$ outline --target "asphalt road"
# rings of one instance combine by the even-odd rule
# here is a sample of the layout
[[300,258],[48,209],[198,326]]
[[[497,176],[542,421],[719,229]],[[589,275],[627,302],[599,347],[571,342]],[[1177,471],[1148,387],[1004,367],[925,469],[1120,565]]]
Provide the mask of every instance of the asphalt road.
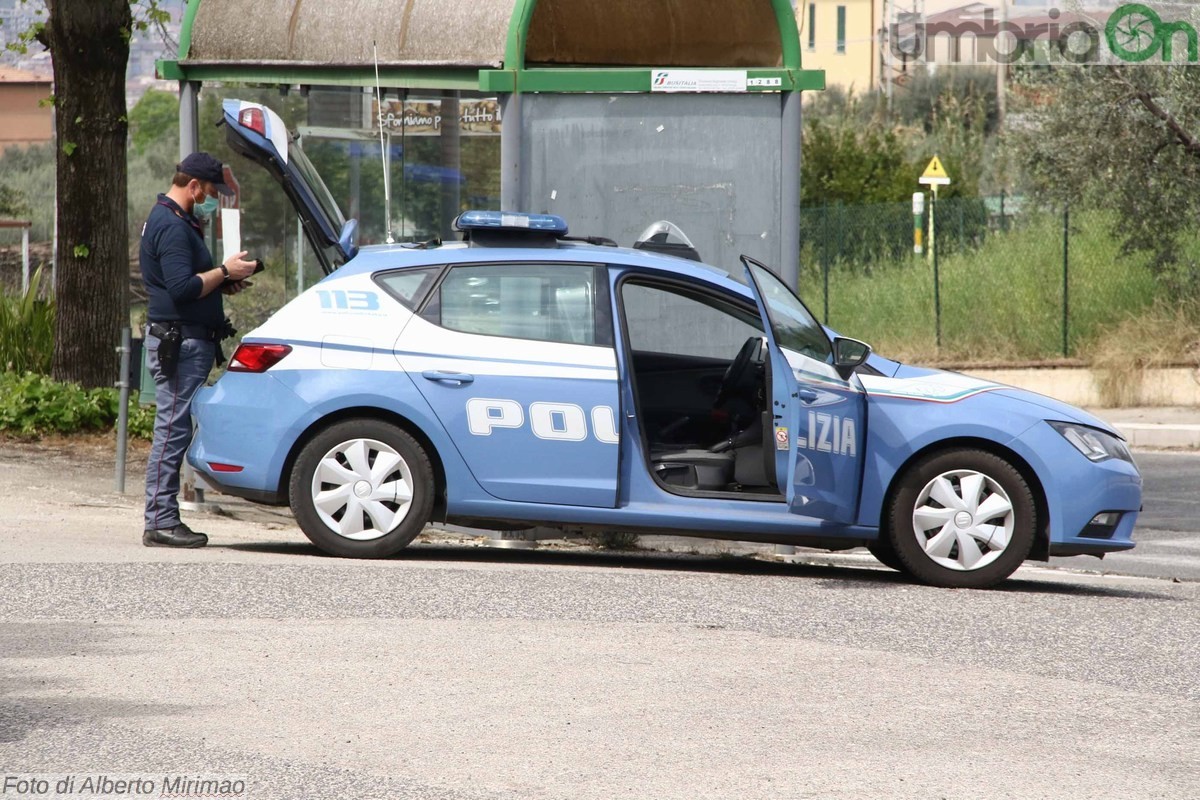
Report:
[[386,563],[349,562],[321,557],[284,521],[206,519],[213,547],[183,552],[141,548],[139,498],[87,491],[108,476],[91,473],[69,449],[48,459],[0,449],[0,774],[242,777],[250,798],[998,798],[1148,798],[1193,796],[1200,767],[1200,584],[1025,567],[996,591],[953,591],[914,586],[890,571],[862,564],[783,564],[719,557],[504,551],[427,542]]

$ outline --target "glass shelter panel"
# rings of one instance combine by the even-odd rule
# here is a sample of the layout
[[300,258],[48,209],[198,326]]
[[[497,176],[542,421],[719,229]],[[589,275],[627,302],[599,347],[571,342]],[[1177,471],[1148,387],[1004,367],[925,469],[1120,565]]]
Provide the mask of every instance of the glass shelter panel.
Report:
[[522,96],[521,184],[524,210],[559,214],[568,220],[573,235],[605,235],[628,247],[649,223],[665,218],[678,225],[692,241],[705,261],[740,273],[739,255],[746,254],[773,265],[780,263],[781,154],[782,150],[781,94],[775,93],[717,94],[534,94]]

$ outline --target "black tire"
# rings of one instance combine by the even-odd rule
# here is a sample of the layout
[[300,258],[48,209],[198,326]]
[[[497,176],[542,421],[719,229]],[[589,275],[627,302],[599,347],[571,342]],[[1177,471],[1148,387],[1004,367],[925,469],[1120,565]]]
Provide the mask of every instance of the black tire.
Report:
[[930,455],[913,464],[899,480],[886,512],[887,536],[904,572],[927,585],[955,588],[985,588],[1003,581],[1019,567],[1031,550],[1037,528],[1036,508],[1030,486],[1011,463],[992,453],[973,449],[956,449]]
[[[336,556],[355,558],[380,558],[394,555],[410,543],[421,531],[430,518],[435,490],[432,465],[423,448],[407,433],[395,425],[374,419],[353,419],[333,424],[308,442],[297,457],[289,479],[289,499],[292,510],[304,534],[322,551]],[[320,483],[314,483],[319,467],[324,469]],[[318,505],[317,496],[326,498]]]
[[878,541],[870,543],[866,546],[871,555],[884,565],[894,570],[901,572],[907,571],[903,563],[896,554],[891,542],[886,533],[881,532],[881,537]]

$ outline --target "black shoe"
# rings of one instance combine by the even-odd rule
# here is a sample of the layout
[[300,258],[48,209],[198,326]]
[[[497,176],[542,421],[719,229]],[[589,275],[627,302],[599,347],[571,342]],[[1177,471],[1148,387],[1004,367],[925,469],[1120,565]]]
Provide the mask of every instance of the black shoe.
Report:
[[184,524],[180,523],[172,528],[160,529],[148,529],[143,532],[143,544],[148,547],[157,547],[198,548],[206,545],[208,540],[206,535],[194,532]]

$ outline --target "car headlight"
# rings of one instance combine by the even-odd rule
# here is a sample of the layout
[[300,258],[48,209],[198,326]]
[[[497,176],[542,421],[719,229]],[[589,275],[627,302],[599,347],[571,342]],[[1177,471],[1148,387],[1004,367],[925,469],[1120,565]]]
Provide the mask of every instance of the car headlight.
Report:
[[1054,421],[1047,421],[1051,426],[1087,458],[1094,462],[1100,462],[1113,457],[1134,464],[1132,455],[1124,441],[1118,437],[1101,430],[1077,424]]

